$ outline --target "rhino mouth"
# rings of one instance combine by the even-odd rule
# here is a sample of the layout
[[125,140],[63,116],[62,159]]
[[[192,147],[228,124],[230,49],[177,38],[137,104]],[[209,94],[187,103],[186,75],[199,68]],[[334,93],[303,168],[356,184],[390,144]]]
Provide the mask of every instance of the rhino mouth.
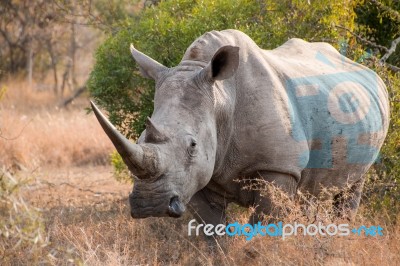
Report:
[[135,219],[139,218],[158,217],[169,217],[178,218],[182,216],[185,211],[185,206],[179,198],[179,197],[175,195],[170,197],[169,201],[165,199],[161,199],[154,203],[154,197],[151,201],[152,204],[144,204],[144,199],[139,199],[132,193],[129,198],[129,202],[131,207],[131,217]]
[[173,196],[175,197],[172,197],[169,204],[168,213],[170,217],[174,217],[176,218],[181,217],[185,210],[185,208],[184,204],[180,201],[178,196]]

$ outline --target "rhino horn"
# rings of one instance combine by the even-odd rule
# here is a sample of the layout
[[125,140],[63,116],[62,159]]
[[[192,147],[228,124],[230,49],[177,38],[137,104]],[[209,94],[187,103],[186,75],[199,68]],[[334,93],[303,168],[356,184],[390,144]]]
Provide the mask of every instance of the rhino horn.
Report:
[[147,78],[151,78],[155,80],[157,80],[160,74],[161,73],[167,69],[168,68],[153,59],[134,48],[134,47],[131,43],[130,48],[130,50],[133,57],[139,66],[141,74],[145,77]]
[[168,138],[155,124],[151,119],[152,118],[147,117],[146,124],[146,134],[145,138],[146,142],[153,143],[157,143],[164,142],[168,140]]
[[149,147],[145,147],[141,145],[131,143],[130,141],[115,128],[101,112],[91,100],[91,105],[93,112],[94,110],[95,115],[103,129],[110,139],[130,171],[139,178],[145,176],[149,177],[154,176],[157,172],[157,155],[155,151]]

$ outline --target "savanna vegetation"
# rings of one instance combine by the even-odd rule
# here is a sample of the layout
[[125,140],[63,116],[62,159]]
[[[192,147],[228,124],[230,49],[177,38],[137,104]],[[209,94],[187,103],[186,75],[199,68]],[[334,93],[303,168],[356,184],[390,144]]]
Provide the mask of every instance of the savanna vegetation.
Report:
[[[400,212],[400,0],[347,0],[341,1],[285,0],[247,1],[207,0],[199,1],[177,0],[151,1],[106,0],[43,1],[7,0],[0,3],[0,260],[2,265],[54,264],[59,265],[102,265],[167,264],[232,265],[253,264],[257,265],[338,264],[394,265],[400,263]],[[110,120],[125,134],[134,140],[144,128],[144,119],[152,113],[153,82],[142,78],[129,52],[130,44],[167,66],[176,65],[191,42],[207,31],[233,28],[246,32],[261,48],[272,49],[293,37],[330,43],[344,55],[375,70],[384,81],[388,89],[392,111],[389,133],[378,161],[369,172],[360,210],[353,224],[379,225],[384,228],[384,237],[353,236],[349,237],[294,237],[284,240],[277,238],[256,238],[248,242],[243,238],[219,238],[211,249],[201,237],[187,237],[187,224],[191,217],[187,215],[177,220],[167,218],[159,219],[133,220],[129,217],[127,198],[131,185],[124,165],[91,113],[87,116],[88,96],[109,112]],[[321,221],[339,222],[332,217],[327,203],[315,203],[310,206],[311,218],[302,216],[299,205],[278,194],[275,198],[287,207],[288,213],[283,222],[302,221],[306,223]],[[229,211],[230,219],[245,223],[250,211],[232,205]]]

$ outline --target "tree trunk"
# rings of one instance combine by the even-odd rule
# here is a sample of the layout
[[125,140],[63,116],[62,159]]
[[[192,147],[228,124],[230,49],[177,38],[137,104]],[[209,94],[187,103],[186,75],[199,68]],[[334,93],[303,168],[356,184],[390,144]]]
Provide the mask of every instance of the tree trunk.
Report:
[[32,39],[30,39],[29,42],[27,66],[27,78],[29,86],[29,88],[32,88],[32,84],[33,60],[33,50]]
[[60,104],[60,107],[64,107],[64,108],[68,106],[69,104],[73,102],[73,100],[80,96],[83,92],[85,92],[87,88],[85,84],[84,86],[83,86],[75,91],[72,96],[71,96],[65,100]]
[[57,68],[57,62],[56,57],[54,53],[52,45],[50,40],[47,40],[47,46],[48,50],[51,60],[51,65],[53,72],[54,81],[54,85],[53,89],[56,96],[58,96],[58,85]]
[[72,90],[74,90],[77,86],[77,82],[75,73],[76,59],[76,52],[77,48],[76,39],[76,35],[75,24],[73,23],[71,23],[71,47],[70,54],[71,62],[70,77],[72,80]]

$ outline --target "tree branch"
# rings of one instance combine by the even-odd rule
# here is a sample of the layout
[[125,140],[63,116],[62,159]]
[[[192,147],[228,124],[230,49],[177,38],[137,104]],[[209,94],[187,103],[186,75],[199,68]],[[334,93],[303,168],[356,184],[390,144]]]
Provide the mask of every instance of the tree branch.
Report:
[[8,141],[12,141],[17,139],[21,136],[25,129],[33,120],[32,118],[29,122],[24,125],[24,126],[16,136],[12,137],[4,137],[2,134],[1,127],[0,130],[0,138],[5,140]]
[[93,13],[92,6],[92,2],[93,1],[89,0],[87,6],[87,10],[85,10],[85,5],[82,4],[80,12],[74,13],[76,12],[65,7],[58,3],[54,3],[64,16],[60,18],[56,18],[56,22],[63,23],[79,25],[91,27],[98,28],[102,30],[106,30],[114,32],[115,28],[109,25],[102,21],[100,17]]
[[349,29],[343,26],[337,25],[335,27],[346,30],[348,32],[355,37],[364,43],[373,47],[376,48],[384,50],[386,52],[390,51],[389,50],[387,47],[380,45],[379,45],[368,40],[353,32]]
[[348,32],[352,35],[354,36],[362,42],[375,48],[377,48],[385,51],[386,52],[384,56],[379,60],[380,65],[385,65],[391,70],[395,72],[400,72],[400,67],[395,66],[386,62],[390,55],[394,53],[398,44],[400,43],[400,37],[399,37],[392,42],[390,49],[386,47],[372,42],[358,35],[347,28],[339,25],[336,25],[335,27],[346,30]]
[[397,46],[400,42],[400,35],[398,38],[393,41],[392,41],[390,49],[389,48],[385,55],[381,58],[379,62],[382,64],[386,62],[386,61],[395,51]]
[[68,186],[74,189],[78,190],[82,192],[88,192],[97,195],[121,195],[120,193],[114,192],[105,192],[95,191],[91,189],[83,188],[79,187],[67,182],[55,183],[50,182],[45,180],[39,180],[39,183],[41,183],[54,188],[58,188],[63,185]]
[[384,62],[384,63],[388,68],[394,72],[400,72],[400,67],[395,66],[391,64]]
[[85,84],[84,86],[81,87],[74,92],[72,96],[71,96],[65,100],[60,104],[60,107],[64,107],[64,108],[71,103],[72,103],[72,101],[82,94],[82,93],[86,91],[87,88]]

